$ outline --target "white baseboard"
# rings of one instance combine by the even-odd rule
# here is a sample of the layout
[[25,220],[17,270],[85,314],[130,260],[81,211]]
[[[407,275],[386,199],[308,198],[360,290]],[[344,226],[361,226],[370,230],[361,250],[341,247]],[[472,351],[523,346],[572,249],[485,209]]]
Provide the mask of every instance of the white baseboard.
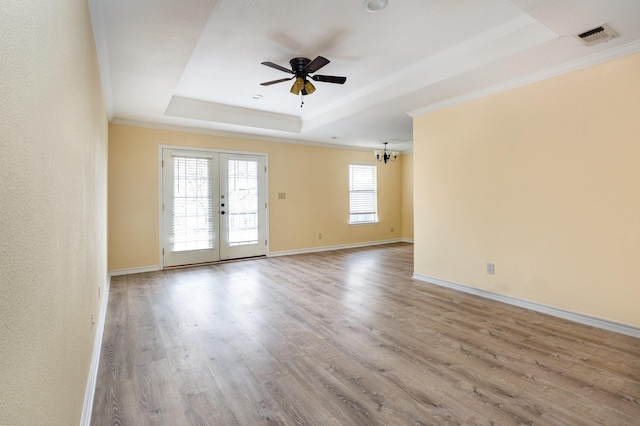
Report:
[[127,275],[140,273],[153,272],[161,270],[161,268],[157,265],[152,266],[143,267],[135,268],[131,268],[115,270],[110,271],[110,275],[113,276]]
[[417,280],[433,284],[497,301],[524,308],[558,317],[579,323],[615,332],[638,338],[640,338],[640,328],[629,325],[566,310],[501,294],[488,291],[469,286],[419,274],[414,273],[413,278]]
[[[268,253],[266,257],[275,257],[310,253],[328,251],[372,246],[404,242],[407,243],[413,243],[413,239],[403,239],[399,238],[397,239],[382,240],[369,242],[319,247],[291,250],[277,251]],[[161,270],[160,266],[156,265],[145,267],[120,269],[110,271],[110,276],[117,276],[159,271]]]
[[109,275],[101,295],[100,311],[98,314],[96,325],[96,331],[90,367],[83,406],[81,421],[79,426],[90,426],[94,397],[98,372],[102,341],[106,318],[110,286],[111,275]]
[[339,245],[318,247],[309,248],[303,249],[289,250],[270,252],[266,257],[274,257],[294,255],[320,252],[364,247],[397,243],[404,241],[400,239],[391,239],[389,240],[384,240],[360,243]]

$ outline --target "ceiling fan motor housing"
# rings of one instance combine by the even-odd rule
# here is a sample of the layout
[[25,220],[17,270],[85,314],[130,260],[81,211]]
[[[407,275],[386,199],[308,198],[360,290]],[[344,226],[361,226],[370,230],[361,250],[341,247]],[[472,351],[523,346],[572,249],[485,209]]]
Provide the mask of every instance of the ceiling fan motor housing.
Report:
[[305,67],[312,61],[307,58],[297,57],[299,58],[294,58],[290,60],[290,64],[293,71],[297,77],[305,78],[307,74]]
[[296,94],[308,95],[315,91],[315,87],[307,80],[308,72],[309,72],[305,67],[312,61],[307,58],[298,57],[290,60],[290,65],[292,70],[296,77],[296,81],[291,89],[291,93]]

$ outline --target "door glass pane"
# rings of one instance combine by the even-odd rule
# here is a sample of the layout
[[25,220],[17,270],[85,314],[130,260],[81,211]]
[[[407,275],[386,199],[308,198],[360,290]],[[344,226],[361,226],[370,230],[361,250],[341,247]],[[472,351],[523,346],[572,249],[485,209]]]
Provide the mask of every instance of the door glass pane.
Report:
[[228,160],[228,213],[229,245],[234,246],[254,244],[258,244],[258,205],[259,201],[258,184],[258,162],[253,160]]
[[177,251],[211,249],[214,243],[214,232],[211,218],[212,202],[210,190],[211,186],[209,179],[210,159],[203,158],[173,157],[173,191],[172,232],[171,251]]

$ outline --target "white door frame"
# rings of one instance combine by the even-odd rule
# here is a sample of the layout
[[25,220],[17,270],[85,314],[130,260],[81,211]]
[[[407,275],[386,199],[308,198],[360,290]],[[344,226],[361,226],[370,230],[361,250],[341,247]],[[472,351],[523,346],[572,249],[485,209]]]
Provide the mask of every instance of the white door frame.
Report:
[[226,150],[188,146],[158,144],[158,158],[157,162],[158,174],[158,227],[159,231],[158,248],[159,269],[164,269],[164,258],[163,254],[164,234],[163,223],[164,219],[162,210],[163,206],[163,172],[162,168],[163,154],[164,149],[207,152],[221,154],[244,155],[262,156],[266,167],[265,180],[265,192],[266,206],[265,232],[266,244],[265,251],[267,258],[270,254],[269,209],[270,211],[269,200],[269,173],[268,154],[263,152],[254,152]]

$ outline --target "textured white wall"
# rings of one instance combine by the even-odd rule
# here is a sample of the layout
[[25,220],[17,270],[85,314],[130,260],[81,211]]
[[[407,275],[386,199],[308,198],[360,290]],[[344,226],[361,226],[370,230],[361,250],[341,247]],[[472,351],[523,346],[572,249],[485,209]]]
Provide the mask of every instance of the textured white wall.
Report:
[[95,333],[90,322],[92,312],[98,314],[98,286],[104,287],[106,280],[106,202],[107,140],[108,124],[100,87],[99,74],[87,2],[80,0],[3,0],[0,4],[0,424],[24,424],[71,425],[79,423]]

